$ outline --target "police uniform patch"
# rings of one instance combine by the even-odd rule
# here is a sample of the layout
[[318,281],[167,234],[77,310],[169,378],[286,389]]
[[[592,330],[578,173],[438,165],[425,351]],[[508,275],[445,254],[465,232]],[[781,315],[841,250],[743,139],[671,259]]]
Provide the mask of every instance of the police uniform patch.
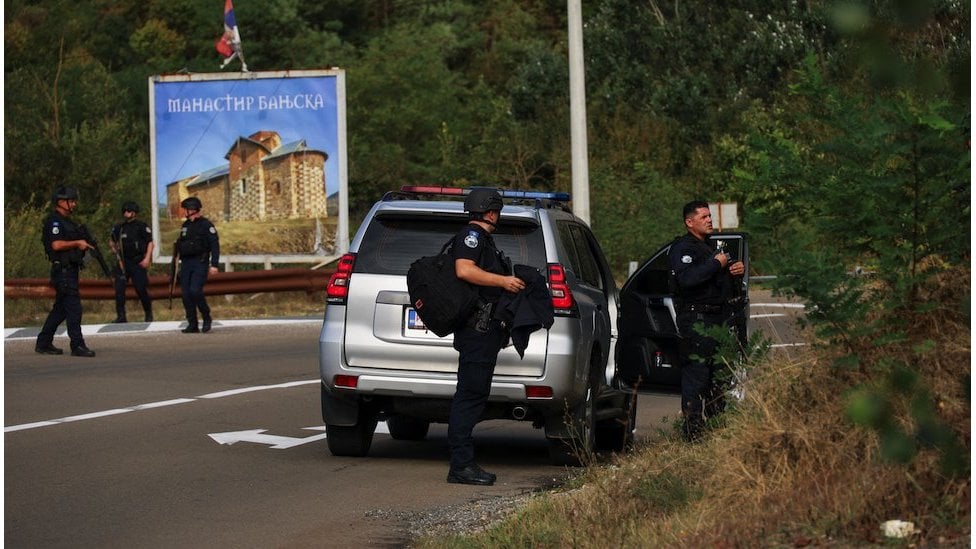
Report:
[[479,243],[478,236],[475,231],[471,231],[464,239],[464,244],[468,247],[473,249],[477,247]]
[[209,228],[209,232],[212,234],[216,234],[216,230],[214,226],[212,226]]
[[60,233],[60,229],[58,225],[56,223],[52,228],[52,234],[57,235]]
[[690,255],[685,255],[681,257],[682,264],[683,263],[688,264],[692,263],[693,259]]

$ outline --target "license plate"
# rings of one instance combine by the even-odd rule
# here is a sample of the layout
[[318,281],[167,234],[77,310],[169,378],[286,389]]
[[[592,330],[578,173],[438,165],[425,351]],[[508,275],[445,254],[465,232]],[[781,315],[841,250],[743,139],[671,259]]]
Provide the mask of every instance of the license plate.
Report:
[[420,318],[415,309],[411,308],[407,308],[406,313],[406,326],[408,330],[414,330],[427,331],[426,326]]

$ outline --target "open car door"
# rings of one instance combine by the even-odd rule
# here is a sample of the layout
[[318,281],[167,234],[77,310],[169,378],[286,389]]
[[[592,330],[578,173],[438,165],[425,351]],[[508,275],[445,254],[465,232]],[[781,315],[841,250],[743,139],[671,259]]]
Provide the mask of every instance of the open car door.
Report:
[[[674,296],[670,286],[670,271],[668,256],[673,241],[660,249],[644,262],[625,283],[620,291],[618,326],[618,339],[615,350],[617,370],[624,381],[632,385],[638,383],[647,388],[668,392],[680,393],[680,374],[679,337],[677,329]],[[712,233],[708,239],[713,248],[724,247],[734,261],[742,260],[746,265],[738,298],[732,302],[731,320],[736,326],[743,344],[747,333],[749,312],[748,289],[749,260],[748,256],[747,233]]]

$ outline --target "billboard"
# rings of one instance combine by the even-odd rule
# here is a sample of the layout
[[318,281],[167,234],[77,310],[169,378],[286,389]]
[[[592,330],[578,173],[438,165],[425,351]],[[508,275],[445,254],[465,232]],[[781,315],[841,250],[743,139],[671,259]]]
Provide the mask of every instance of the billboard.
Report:
[[215,224],[221,239],[221,263],[326,263],[348,250],[348,215],[344,70],[322,70],[184,74],[153,76],[149,80],[152,199],[152,221],[157,243],[154,261],[167,262],[184,217],[179,202],[193,195],[203,202],[202,214]]

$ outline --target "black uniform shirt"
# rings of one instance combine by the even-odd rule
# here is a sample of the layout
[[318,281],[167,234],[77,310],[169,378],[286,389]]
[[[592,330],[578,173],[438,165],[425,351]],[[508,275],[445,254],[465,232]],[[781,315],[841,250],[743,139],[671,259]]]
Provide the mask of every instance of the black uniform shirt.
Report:
[[151,228],[145,223],[137,219],[132,219],[115,225],[112,230],[111,237],[122,254],[123,258],[133,260],[142,260],[145,256],[148,245],[153,239]]
[[669,250],[669,262],[672,278],[677,286],[676,296],[680,304],[723,304],[730,298],[733,282],[731,274],[715,259],[716,251],[704,241],[697,239],[689,233],[677,239]]
[[[474,223],[466,225],[455,237],[452,247],[454,259],[470,259],[479,267],[488,272],[503,275],[508,275],[504,261],[496,247],[492,235]],[[494,287],[479,286],[479,295],[488,302],[496,303],[502,294],[502,288]]]
[[210,255],[210,265],[215,267],[219,266],[219,238],[215,227],[206,217],[198,217],[195,221],[187,220],[182,224],[179,241],[181,259],[189,260],[204,257],[208,252]]
[[69,241],[82,239],[82,234],[79,225],[56,211],[52,211],[45,219],[43,223],[42,242],[49,260],[60,262],[64,264],[81,265],[84,252],[75,248],[61,251],[53,251],[52,242],[60,240]]

